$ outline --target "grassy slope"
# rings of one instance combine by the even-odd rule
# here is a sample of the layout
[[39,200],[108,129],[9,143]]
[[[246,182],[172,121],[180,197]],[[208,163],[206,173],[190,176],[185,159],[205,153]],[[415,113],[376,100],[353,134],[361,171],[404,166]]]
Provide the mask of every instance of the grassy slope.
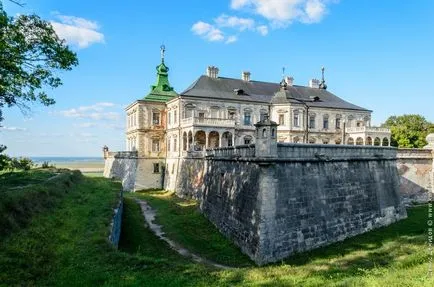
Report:
[[44,211],[58,204],[71,188],[81,180],[81,174],[78,172],[71,172],[66,170],[46,169],[37,169],[24,172],[16,172],[4,173],[0,175],[0,238],[15,230],[19,229],[26,225],[34,215]]
[[202,218],[193,202],[178,200],[171,197],[154,196],[153,193],[129,195],[125,201],[123,237],[120,243],[120,249],[127,252],[117,251],[107,243],[108,230],[112,213],[112,208],[116,203],[120,185],[101,178],[84,178],[79,185],[73,187],[58,205],[33,217],[27,227],[0,240],[0,285],[89,286],[298,286],[432,286],[433,282],[425,280],[427,271],[424,226],[426,219],[426,206],[409,211],[409,219],[389,227],[324,248],[292,258],[284,263],[261,267],[250,266],[231,270],[218,270],[190,262],[169,249],[165,243],[158,239],[145,226],[139,208],[132,197],[137,196],[147,199],[159,211],[157,221],[173,223],[165,225],[169,236],[173,235],[187,247],[213,260],[227,260],[234,263],[249,264],[244,255],[233,249],[232,245],[220,237],[213,226]]
[[[365,234],[316,250],[294,256],[280,263],[259,268],[252,267],[231,271],[223,271],[219,273],[219,278],[230,278],[230,284],[277,285],[293,285],[318,286],[327,285],[350,286],[432,286],[434,281],[427,280],[426,275],[428,268],[427,240],[426,229],[427,206],[409,209],[409,218],[387,227]],[[246,264],[244,255],[233,251],[233,247],[225,241],[220,239],[214,228],[200,215],[194,202],[181,200],[169,194],[155,193],[138,193],[131,196],[145,199],[158,211],[156,220],[164,226],[164,230],[169,236],[189,249],[193,250],[206,258],[227,264],[234,263],[241,263]]]

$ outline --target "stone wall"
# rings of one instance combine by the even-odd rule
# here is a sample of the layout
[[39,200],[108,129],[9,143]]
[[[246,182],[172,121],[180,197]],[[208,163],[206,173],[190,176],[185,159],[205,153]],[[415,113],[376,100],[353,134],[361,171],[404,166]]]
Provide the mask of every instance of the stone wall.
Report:
[[[197,159],[195,170],[190,173],[194,180],[185,173],[186,180],[199,183],[203,182],[204,189],[201,195],[201,210],[220,231],[231,239],[258,264],[278,261],[292,254],[332,243],[391,223],[406,217],[406,211],[400,201],[399,192],[399,178],[396,166],[396,148],[322,145],[309,145],[279,144],[277,149],[278,157],[271,159],[262,158],[254,155],[249,147],[218,149],[208,153],[202,174]],[[181,185],[178,192],[188,192]],[[240,156],[241,152],[250,156]]]
[[123,194],[121,190],[118,202],[116,206],[113,211],[113,217],[111,222],[109,240],[113,245],[114,245],[117,249],[120,238],[121,232],[122,219],[123,209]]
[[432,174],[433,172],[433,157],[432,150],[428,149],[398,149],[397,160],[397,165],[400,178],[400,192],[405,204],[418,203],[428,202],[429,196],[428,192],[433,192]]
[[122,185],[124,190],[134,190],[136,180],[137,160],[137,152],[108,152],[105,156],[105,163],[104,172],[103,176],[107,178],[113,178],[122,181]]

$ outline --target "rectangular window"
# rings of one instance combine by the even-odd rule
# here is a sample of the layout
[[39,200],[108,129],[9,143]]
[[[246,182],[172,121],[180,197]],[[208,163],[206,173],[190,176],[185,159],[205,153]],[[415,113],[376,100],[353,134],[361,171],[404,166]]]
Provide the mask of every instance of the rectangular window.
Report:
[[336,129],[340,129],[340,118],[336,118],[336,122],[335,123]]
[[203,112],[199,112],[198,115],[199,119],[204,119],[205,117],[205,113]]
[[153,163],[153,173],[160,173],[160,164],[158,163]]
[[177,122],[177,112],[175,109],[174,114],[174,124],[178,123]]
[[171,140],[169,137],[167,147],[167,151],[170,152],[171,148]]
[[168,114],[168,123],[169,125],[172,124],[172,114],[170,111]]
[[251,125],[251,113],[249,112],[245,112],[244,117],[244,125]]
[[299,115],[300,114],[296,113],[295,112],[294,117],[293,123],[295,127],[299,127],[300,126],[299,119]]
[[176,153],[177,149],[177,138],[174,139],[174,144],[173,149]]
[[153,112],[152,115],[152,124],[155,125],[159,125],[160,123],[160,113],[158,112]]
[[315,127],[315,116],[310,116],[309,119],[309,127],[310,129],[314,129]]
[[323,121],[323,127],[324,129],[328,129],[329,127],[329,119],[328,118],[324,118]]
[[267,115],[266,113],[260,113],[260,121],[264,121],[266,119]]
[[160,143],[159,139],[153,139],[152,142],[152,152],[159,152],[160,150]]
[[175,166],[175,164],[172,164],[172,169],[171,173],[174,174]]
[[284,125],[284,114],[279,114],[279,125]]

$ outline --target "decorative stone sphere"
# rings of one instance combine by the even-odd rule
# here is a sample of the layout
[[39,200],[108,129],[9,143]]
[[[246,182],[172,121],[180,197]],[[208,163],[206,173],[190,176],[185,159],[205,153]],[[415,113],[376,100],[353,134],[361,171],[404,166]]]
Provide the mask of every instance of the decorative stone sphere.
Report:
[[432,149],[434,149],[434,133],[432,133],[430,134],[426,137],[426,141],[428,142],[428,145],[423,148]]

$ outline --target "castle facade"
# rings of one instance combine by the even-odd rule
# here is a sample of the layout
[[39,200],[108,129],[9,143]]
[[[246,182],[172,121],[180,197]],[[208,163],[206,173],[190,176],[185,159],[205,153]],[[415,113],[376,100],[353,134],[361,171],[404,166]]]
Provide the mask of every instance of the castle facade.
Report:
[[135,160],[136,166],[131,168],[130,172],[136,172],[134,183],[127,184],[133,189],[163,188],[174,190],[181,160],[187,156],[196,155],[200,156],[207,149],[253,144],[256,140],[254,124],[268,118],[277,123],[277,141],[281,143],[390,146],[390,130],[371,126],[371,115],[372,111],[348,102],[328,91],[323,72],[321,81],[312,78],[307,86],[295,85],[293,77],[285,77],[279,82],[273,83],[252,80],[250,72],[243,72],[240,79],[228,78],[219,76],[219,68],[212,66],[207,68],[206,75],[202,75],[183,92],[177,93],[170,85],[168,77],[169,69],[164,60],[164,47],[161,48],[161,62],[157,67],[157,79],[148,95],[130,104],[126,109],[127,120],[126,135],[127,152],[118,153],[106,152],[105,158],[121,157]]

